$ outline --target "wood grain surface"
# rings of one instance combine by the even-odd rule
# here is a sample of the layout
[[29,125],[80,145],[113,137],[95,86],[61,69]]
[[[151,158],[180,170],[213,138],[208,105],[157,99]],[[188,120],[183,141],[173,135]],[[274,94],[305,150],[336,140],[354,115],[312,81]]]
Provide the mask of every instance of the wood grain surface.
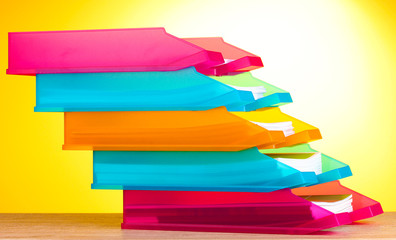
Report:
[[214,233],[171,231],[122,230],[119,228],[122,221],[122,214],[0,214],[0,239],[67,239],[71,240],[78,239],[107,239],[111,240],[124,239],[342,239],[396,239],[396,212],[388,212],[370,219],[358,222],[350,225],[342,226],[323,231],[310,235],[279,235],[257,234]]

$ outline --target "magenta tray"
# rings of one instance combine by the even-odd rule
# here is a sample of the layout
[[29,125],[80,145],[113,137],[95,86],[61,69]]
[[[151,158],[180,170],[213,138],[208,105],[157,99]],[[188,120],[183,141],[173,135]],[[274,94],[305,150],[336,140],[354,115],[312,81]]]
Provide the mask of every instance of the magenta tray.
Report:
[[237,47],[230,44],[226,42],[220,37],[203,37],[199,38],[185,38],[183,39],[205,49],[211,51],[220,52],[223,56],[225,60],[225,63],[215,66],[204,69],[199,69],[200,72],[207,75],[215,75],[217,76],[233,74],[240,72],[245,72],[260,68],[264,66],[260,57]]
[[347,213],[341,214],[334,214],[310,202],[291,193],[290,188],[277,191],[264,193],[228,192],[200,192],[178,191],[124,191],[124,211],[122,228],[127,229],[177,230],[188,231],[225,232],[260,233],[306,234],[341,225],[351,223],[350,217]]
[[199,69],[205,69],[225,63],[221,53],[210,51],[167,33],[164,28],[137,28],[132,29],[85,30],[65,31],[21,32],[12,32],[8,34],[9,39],[8,60],[8,74],[33,75],[40,73],[71,73],[94,72],[157,71],[171,71],[193,66]]

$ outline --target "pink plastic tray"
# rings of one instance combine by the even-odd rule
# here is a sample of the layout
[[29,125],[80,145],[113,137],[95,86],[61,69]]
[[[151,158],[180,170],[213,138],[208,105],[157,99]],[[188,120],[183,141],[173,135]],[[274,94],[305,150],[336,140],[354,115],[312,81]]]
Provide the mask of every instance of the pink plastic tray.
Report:
[[124,221],[121,228],[134,229],[144,229],[223,232],[266,233],[299,234],[306,234],[352,222],[348,214],[334,214],[306,200],[296,196],[288,189],[284,189],[275,192],[265,193],[221,192],[156,191],[124,191]]
[[341,185],[339,181],[330,182],[318,185],[293,189],[292,192],[299,196],[308,195],[337,195],[352,194],[352,202],[353,212],[349,213],[352,221],[356,221],[372,217],[383,213],[383,211],[380,203],[363,195]]
[[33,75],[40,73],[62,73],[140,71],[164,71],[177,70],[187,67],[194,66],[198,69],[207,68],[221,64],[225,61],[220,53],[208,51],[184,40],[168,34],[163,28],[143,28],[139,29],[120,29],[64,31],[26,32],[9,32],[9,64],[7,74]]
[[186,40],[209,51],[213,51],[220,52],[226,60],[226,63],[212,67],[207,68],[197,69],[200,72],[207,75],[226,75],[235,72],[244,72],[253,70],[259,68],[263,67],[263,64],[261,58],[251,53],[230,44],[225,42],[221,37],[207,37],[205,38],[183,38]]

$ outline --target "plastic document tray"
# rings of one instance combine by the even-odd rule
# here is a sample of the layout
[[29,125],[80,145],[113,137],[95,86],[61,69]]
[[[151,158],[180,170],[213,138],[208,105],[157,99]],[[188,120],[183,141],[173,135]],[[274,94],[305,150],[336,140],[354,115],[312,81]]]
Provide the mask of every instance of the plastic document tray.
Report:
[[249,71],[245,73],[241,73],[236,75],[224,76],[219,77],[211,76],[214,79],[225,84],[234,86],[243,87],[264,87],[266,91],[260,97],[260,98],[245,105],[234,106],[227,108],[231,111],[252,111],[266,107],[276,107],[284,105],[290,103],[292,103],[292,99],[290,93],[254,77]]
[[304,122],[288,115],[284,113],[277,107],[271,108],[265,108],[250,112],[232,112],[236,115],[250,121],[268,123],[282,122],[291,121],[294,128],[295,134],[288,136],[284,142],[271,146],[267,146],[264,148],[277,148],[295,145],[298,144],[305,143],[316,140],[321,139],[322,137],[318,128]]
[[316,195],[337,195],[352,194],[352,202],[353,212],[349,213],[350,217],[352,221],[356,221],[372,217],[383,213],[383,211],[380,203],[363,195],[341,185],[339,181],[330,182],[314,186],[298,188],[299,189],[293,189],[293,193],[297,195],[303,196]]
[[334,214],[314,204],[291,193],[289,189],[284,189],[278,191],[266,193],[211,192],[195,192],[155,191],[124,191],[124,211],[122,228],[137,229],[170,230],[221,232],[264,233],[299,234],[306,234],[341,225],[351,223],[349,214]]
[[[320,184],[333,181],[352,176],[351,168],[346,164],[339,161],[325,154],[321,153],[322,157],[322,173],[317,175],[318,183],[316,184]],[[312,153],[319,152],[311,148],[309,144],[301,144],[290,147],[288,147],[273,149],[261,149],[260,152],[264,154],[270,154],[270,156],[277,154],[299,154]]]
[[8,36],[8,74],[33,75],[40,73],[65,73],[98,72],[151,71],[171,71],[193,66],[204,69],[221,64],[224,60],[221,53],[209,51],[167,33],[164,28],[136,28],[131,29],[84,30],[70,31],[19,32],[10,32]]
[[115,151],[119,150],[138,151],[237,151],[255,147],[262,147],[285,141],[283,131],[270,131],[235,115],[227,111],[225,107],[215,109],[204,111],[172,111],[120,112],[66,112],[64,122],[65,128],[64,135],[65,139],[63,149],[68,150],[98,150]]
[[259,68],[264,67],[260,57],[227,43],[220,37],[203,37],[201,38],[185,38],[183,39],[203,48],[210,51],[220,52],[223,56],[226,62],[223,64],[207,68],[208,69],[202,69],[202,73],[209,75],[224,75],[229,74],[235,72],[244,72],[253,70]]
[[[204,110],[212,109],[217,107],[226,106],[229,111],[239,111],[254,110],[254,106],[259,108],[268,106],[263,98],[255,100],[252,92],[236,89],[197,72],[194,67],[191,67],[176,71],[150,72],[128,72],[106,73],[76,73],[54,74],[36,74],[36,112],[65,112],[88,111],[141,111]],[[272,103],[280,100],[279,98],[268,96]],[[266,85],[269,91],[272,89]]]
[[93,181],[92,188],[97,189],[151,190],[203,191],[269,192],[285,188],[292,188],[296,186],[317,183],[316,175],[312,172],[301,172],[259,152],[257,148],[234,152],[176,152],[168,151],[164,152],[126,151],[94,151],[93,158]]

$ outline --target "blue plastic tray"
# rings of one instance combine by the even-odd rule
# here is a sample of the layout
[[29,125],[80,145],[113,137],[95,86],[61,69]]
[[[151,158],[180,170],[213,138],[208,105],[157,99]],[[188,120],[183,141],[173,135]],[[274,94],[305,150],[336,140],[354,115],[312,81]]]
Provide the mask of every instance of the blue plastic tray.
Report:
[[257,147],[237,152],[147,152],[125,151],[94,151],[93,178],[92,189],[153,190],[208,191],[255,192],[268,192],[308,184],[313,184],[317,182],[316,175],[312,172],[302,173],[259,152]]
[[[316,176],[319,181],[315,184],[320,184],[333,181],[352,176],[351,168],[346,164],[339,161],[329,156],[322,153],[322,173],[317,175]],[[300,144],[294,146],[275,149],[261,149],[260,152],[266,154],[272,154],[281,153],[285,154],[290,153],[296,154],[301,153],[308,153],[319,152],[311,148],[309,144]],[[302,185],[304,186],[308,186],[313,184]]]
[[54,74],[37,74],[36,81],[36,112],[67,112],[90,111],[160,111],[183,110],[206,110],[224,106],[230,111],[249,111],[274,105],[287,100],[282,99],[289,93],[278,96],[274,95],[255,100],[251,91],[237,90],[236,89],[197,72],[193,66],[177,71],[151,72],[124,72],[102,73],[76,73]]

